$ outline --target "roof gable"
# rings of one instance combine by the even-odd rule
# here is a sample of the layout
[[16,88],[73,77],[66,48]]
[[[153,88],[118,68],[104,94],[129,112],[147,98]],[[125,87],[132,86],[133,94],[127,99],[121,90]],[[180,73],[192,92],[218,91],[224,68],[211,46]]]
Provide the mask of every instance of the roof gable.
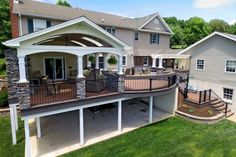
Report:
[[215,32],[202,39],[192,45],[188,47],[182,51],[177,54],[180,55],[191,49],[200,44],[206,41],[216,35],[223,37],[229,40],[236,41],[236,36],[231,34],[222,33],[218,32]]
[[85,17],[81,17],[74,19],[57,25],[41,30],[36,32],[19,37],[14,39],[3,42],[3,44],[9,47],[19,47],[21,43],[22,42],[39,37],[43,35],[49,34],[52,32],[60,30],[64,28],[65,29],[69,27],[70,26],[84,22],[88,25],[90,26],[101,33],[102,34],[106,36],[110,39],[114,41],[119,45],[125,48],[130,49],[131,47],[127,44],[122,41],[109,33],[91,21]]

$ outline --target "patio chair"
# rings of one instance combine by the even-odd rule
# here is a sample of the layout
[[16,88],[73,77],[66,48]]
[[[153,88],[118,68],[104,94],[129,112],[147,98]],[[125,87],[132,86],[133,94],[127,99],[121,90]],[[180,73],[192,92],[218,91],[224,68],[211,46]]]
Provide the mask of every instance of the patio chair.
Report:
[[43,81],[44,79],[44,84],[45,84],[47,92],[47,95],[53,95],[61,93],[60,92],[60,85],[55,83],[52,79],[44,78]]

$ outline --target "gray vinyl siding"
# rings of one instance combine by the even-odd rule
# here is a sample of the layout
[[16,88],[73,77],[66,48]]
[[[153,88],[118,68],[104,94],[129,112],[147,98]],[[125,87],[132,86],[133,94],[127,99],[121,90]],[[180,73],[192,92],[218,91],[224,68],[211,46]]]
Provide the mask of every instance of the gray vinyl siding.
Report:
[[[190,71],[190,79],[206,81],[217,83],[221,83],[229,85],[236,85],[236,73],[229,73],[225,72],[225,63],[227,59],[234,60],[236,60],[236,42],[233,41],[217,35],[187,51],[185,54],[190,54],[191,56]],[[196,61],[197,59],[201,59],[205,60],[204,70],[196,70]]]

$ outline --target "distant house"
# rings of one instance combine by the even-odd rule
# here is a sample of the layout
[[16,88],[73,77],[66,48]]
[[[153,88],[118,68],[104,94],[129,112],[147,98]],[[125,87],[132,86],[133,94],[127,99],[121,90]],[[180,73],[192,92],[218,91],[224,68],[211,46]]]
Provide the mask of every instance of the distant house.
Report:
[[229,34],[223,33],[215,32],[201,40],[179,53],[179,55],[187,54],[191,55],[190,68],[190,88],[197,90],[204,90],[211,89],[226,102],[232,104],[231,108],[236,113],[236,35]]

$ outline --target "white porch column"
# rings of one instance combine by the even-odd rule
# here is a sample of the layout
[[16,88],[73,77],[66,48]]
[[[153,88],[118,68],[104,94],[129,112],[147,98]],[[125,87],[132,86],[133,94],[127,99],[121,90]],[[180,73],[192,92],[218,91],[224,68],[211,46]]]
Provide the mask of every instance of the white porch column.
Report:
[[122,62],[123,56],[119,55],[118,58],[118,74],[121,75],[123,74],[123,67]]
[[26,76],[25,61],[25,56],[18,56],[19,70],[19,81],[20,83],[27,82]]
[[105,53],[103,55],[103,68],[104,66],[103,70],[106,71],[108,70],[107,64],[109,63],[107,63],[108,55],[109,54]]
[[178,103],[178,95],[179,89],[177,87],[175,90],[175,100],[174,104],[175,102],[174,106],[174,110],[173,115],[175,115],[175,111],[177,111]]
[[153,119],[153,96],[150,96],[149,99],[149,123],[152,123]]
[[99,69],[99,53],[96,53],[96,64],[95,69]]
[[37,133],[37,137],[40,138],[41,138],[41,128],[40,121],[40,117],[38,117],[34,120],[36,121]]
[[79,111],[80,119],[80,145],[83,146],[84,144],[84,124],[83,113],[83,109],[82,107]]
[[159,65],[158,68],[163,68],[163,58],[162,57],[158,57],[159,61]]
[[91,66],[91,62],[89,60],[89,55],[87,55],[87,67],[90,68]]
[[83,56],[79,56],[78,54],[77,59],[77,78],[83,78],[84,77],[83,72]]
[[155,68],[156,68],[156,57],[152,57],[152,67]]
[[10,107],[10,116],[11,124],[12,138],[13,145],[15,145],[17,143],[16,134],[15,116],[14,109],[14,105],[9,105]]
[[25,157],[31,157],[31,149],[30,146],[31,148],[30,143],[30,133],[29,126],[29,122],[28,118],[25,118],[24,121],[25,137]]
[[120,101],[122,100],[118,101],[118,132],[122,132],[122,101]]

